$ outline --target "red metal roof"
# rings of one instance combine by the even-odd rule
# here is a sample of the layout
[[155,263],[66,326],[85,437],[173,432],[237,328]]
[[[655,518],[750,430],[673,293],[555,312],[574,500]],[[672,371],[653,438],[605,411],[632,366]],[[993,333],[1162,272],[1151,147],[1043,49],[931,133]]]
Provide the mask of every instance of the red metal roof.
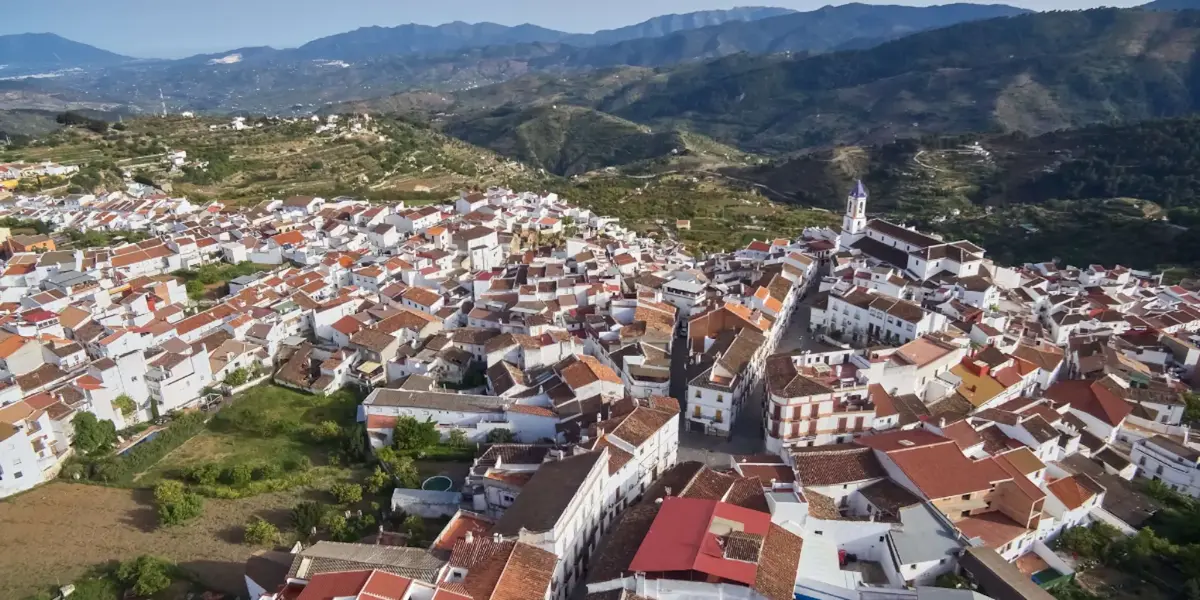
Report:
[[765,536],[771,526],[769,514],[713,500],[675,497],[666,497],[629,567],[630,571],[644,572],[695,571],[753,586],[759,566],[755,563],[725,558],[720,536],[735,531]]

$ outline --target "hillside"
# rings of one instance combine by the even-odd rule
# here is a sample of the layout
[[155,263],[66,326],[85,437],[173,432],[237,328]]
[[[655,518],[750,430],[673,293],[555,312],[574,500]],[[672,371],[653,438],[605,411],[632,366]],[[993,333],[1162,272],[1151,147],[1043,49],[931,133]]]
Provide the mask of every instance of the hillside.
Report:
[[561,41],[576,46],[591,46],[613,44],[635,39],[659,37],[689,30],[722,25],[733,22],[749,22],[793,13],[793,10],[775,7],[737,7],[724,10],[708,10],[679,14],[671,14],[655,17],[634,25],[600,31],[590,34],[580,34],[567,37]]
[[740,153],[696,136],[689,136],[677,131],[653,131],[646,127],[589,109],[571,105],[542,105],[524,109],[504,108],[448,124],[444,130],[449,135],[475,145],[481,146],[560,176],[572,176],[608,167],[624,167],[647,161],[680,157],[711,157],[717,160],[740,159]]
[[134,59],[110,52],[82,43],[72,41],[51,33],[25,33],[10,35],[0,35],[0,65],[5,65],[2,72],[6,75],[16,75],[45,70],[108,66],[130,61]]
[[728,170],[727,174],[759,183],[776,192],[775,199],[838,211],[854,179],[862,178],[872,193],[869,211],[978,240],[1010,261],[1038,260],[1038,256],[1058,256],[1074,262],[1104,259],[1144,268],[1169,263],[1200,264],[1200,245],[1187,230],[1200,224],[1200,118],[1181,118],[1122,125],[1097,125],[1031,137],[1018,134],[993,134],[904,140],[874,147],[851,146],[816,152],[757,168]]
[[382,114],[393,113],[405,113],[426,119],[464,117],[506,106],[535,106],[560,103],[587,106],[600,102],[633,83],[661,75],[656,70],[642,67],[618,67],[609,69],[597,69],[584,75],[568,77],[545,73],[531,73],[519,76],[500,83],[451,92],[427,91],[416,91],[329,105],[322,108],[321,114],[362,113]]
[[1196,0],[1155,0],[1141,6],[1144,10],[1191,10],[1200,9],[1200,1]]
[[[809,57],[740,54],[669,69],[611,68],[573,75],[531,73],[496,84],[455,92],[405,94],[352,104],[353,111],[397,110],[453,121],[511,105],[519,109],[548,104],[571,104],[590,108],[662,131],[693,131],[744,151],[769,154],[812,150],[838,145],[873,145],[903,138],[990,131],[1017,132],[1033,135],[1100,122],[1132,121],[1188,115],[1200,107],[1200,74],[1191,58],[1200,43],[1200,11],[1100,10],[1040,13],[965,23],[915,34],[868,49],[843,51]],[[801,13],[755,22],[761,24],[810,14]]]
[[[239,131],[228,127],[229,120],[152,117],[128,120],[102,134],[74,126],[0,152],[0,162],[49,160],[82,166],[82,175],[67,184],[82,191],[120,186],[120,178],[113,178],[110,173],[126,171],[195,198],[250,204],[269,198],[301,194],[328,195],[352,194],[378,198],[437,198],[425,192],[447,194],[482,180],[499,181],[530,176],[521,165],[514,164],[488,151],[446,137],[430,129],[391,119],[373,119],[354,129],[345,124],[319,133],[311,120],[253,119],[251,128]],[[191,162],[182,169],[169,169],[164,153],[183,149]]]
[[1195,109],[1200,90],[1191,58],[1200,35],[1200,13],[1102,9],[1088,11],[1043,13],[968,23],[913,35],[867,50],[842,52],[801,59],[739,56],[676,70],[664,77],[638,82],[593,107],[653,127],[685,124],[691,129],[751,151],[788,151],[833,144],[869,144],[904,137],[970,131],[1005,130],[1034,134],[1101,121],[1142,119],[1186,114]]
[[791,53],[814,54],[849,48],[864,48],[917,32],[949,26],[957,23],[1017,15],[1028,11],[1003,5],[953,4],[924,7],[853,4],[846,4],[747,22],[733,22],[680,32],[661,38],[641,38],[603,47],[572,50],[563,63],[574,68],[593,68],[623,65],[640,66],[663,66],[742,53],[757,54]]

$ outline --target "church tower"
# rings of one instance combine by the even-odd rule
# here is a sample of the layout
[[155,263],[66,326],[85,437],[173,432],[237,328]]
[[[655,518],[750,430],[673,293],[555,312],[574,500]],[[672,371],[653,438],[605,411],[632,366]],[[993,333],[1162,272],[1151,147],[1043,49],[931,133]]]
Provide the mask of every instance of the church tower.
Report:
[[858,180],[857,184],[854,184],[854,189],[846,200],[846,215],[841,217],[841,246],[845,248],[853,244],[866,234],[866,188],[863,184],[863,180]]

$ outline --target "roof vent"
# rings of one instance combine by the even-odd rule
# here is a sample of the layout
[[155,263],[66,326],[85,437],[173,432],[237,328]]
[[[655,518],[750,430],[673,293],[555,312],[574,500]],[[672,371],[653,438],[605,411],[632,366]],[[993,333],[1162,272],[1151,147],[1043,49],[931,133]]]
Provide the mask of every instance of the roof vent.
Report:
[[898,440],[898,444],[902,446],[909,447],[915,446],[915,443],[913,441],[905,439],[901,439],[903,440]]

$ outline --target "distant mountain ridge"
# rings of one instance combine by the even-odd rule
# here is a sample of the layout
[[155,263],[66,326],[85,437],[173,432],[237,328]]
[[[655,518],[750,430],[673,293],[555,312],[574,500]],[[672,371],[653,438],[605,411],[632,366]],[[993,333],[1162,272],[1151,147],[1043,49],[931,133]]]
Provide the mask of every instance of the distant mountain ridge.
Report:
[[435,26],[408,24],[392,27],[366,27],[313,40],[291,51],[298,57],[309,59],[363,60],[386,55],[444,53],[467,48],[524,44],[563,44],[588,47],[617,43],[628,40],[663,36],[681,31],[733,22],[751,21],[792,13],[788,9],[761,7],[748,7],[659,16],[630,26],[587,34],[568,33],[531,24],[507,26],[489,22],[469,23],[459,21]]
[[128,62],[134,59],[78,42],[73,41],[51,33],[27,33],[0,36],[0,65],[5,65],[6,69],[0,70],[0,74],[8,74],[9,70],[60,69],[109,66]]
[[1162,11],[1183,10],[1193,10],[1200,9],[1200,0],[1155,0],[1139,7],[1148,10]]

